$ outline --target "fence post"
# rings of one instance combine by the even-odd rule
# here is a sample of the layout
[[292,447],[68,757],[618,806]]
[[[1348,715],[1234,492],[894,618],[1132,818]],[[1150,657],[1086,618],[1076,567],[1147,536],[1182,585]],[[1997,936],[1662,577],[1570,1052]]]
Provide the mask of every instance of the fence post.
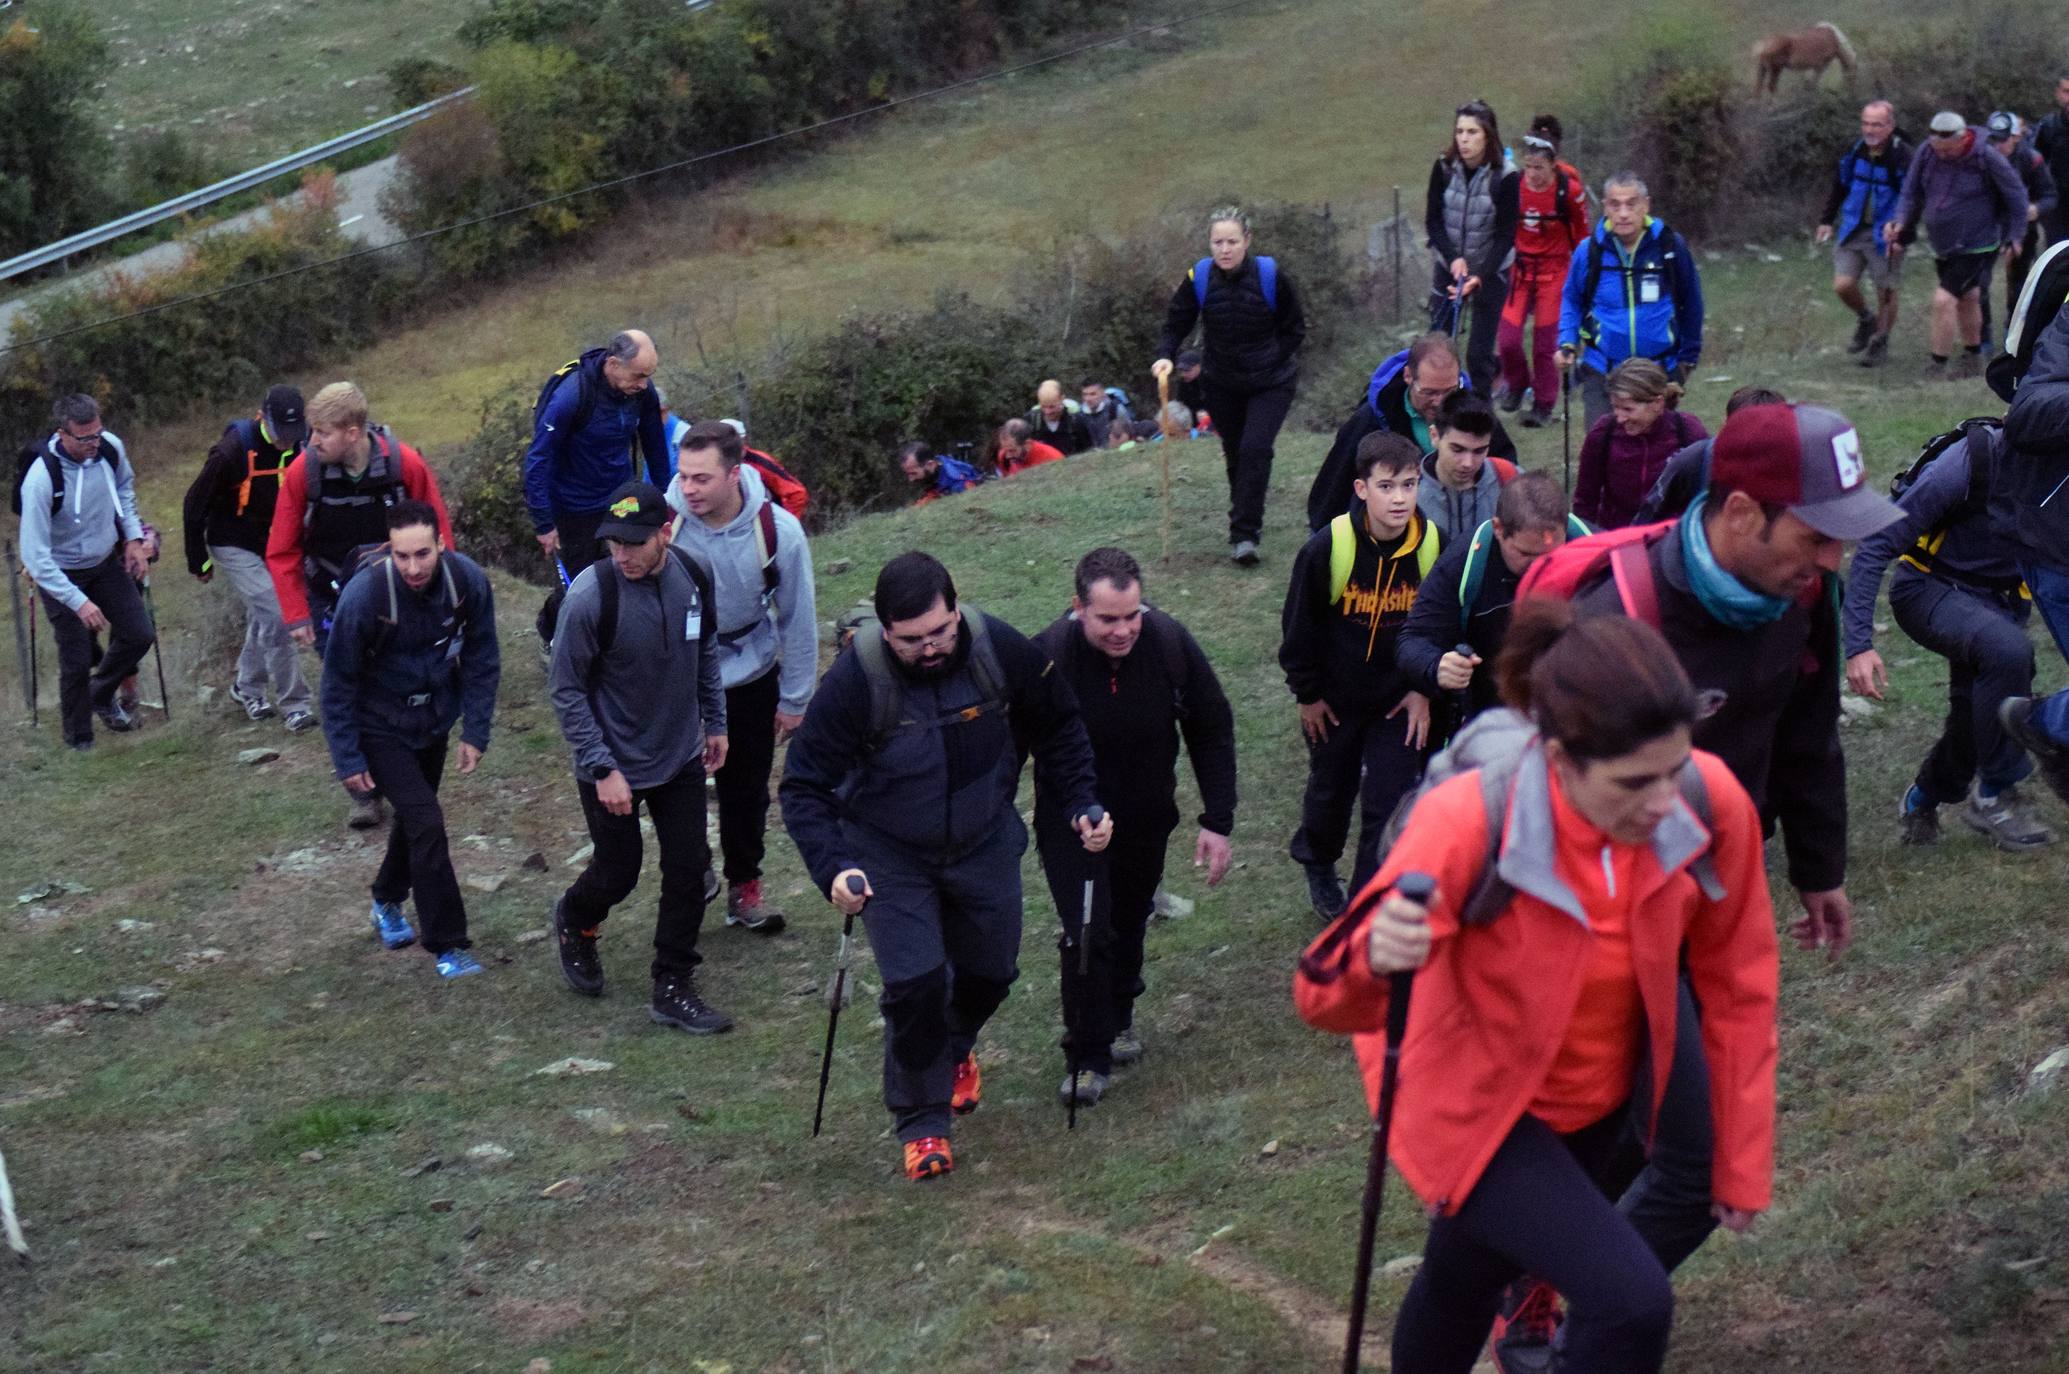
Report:
[[1393,316],[1397,322],[1401,317],[1403,308],[1402,295],[1402,246],[1401,242],[1402,228],[1401,188],[1396,184],[1392,189],[1394,214],[1392,228],[1393,250],[1394,304]]

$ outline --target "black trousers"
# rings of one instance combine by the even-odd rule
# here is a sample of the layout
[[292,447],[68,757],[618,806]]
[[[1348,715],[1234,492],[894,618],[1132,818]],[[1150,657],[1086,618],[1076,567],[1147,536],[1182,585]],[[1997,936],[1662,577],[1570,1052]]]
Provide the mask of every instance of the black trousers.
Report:
[[697,947],[705,909],[703,874],[710,864],[705,832],[705,788],[702,762],[692,762],[668,782],[649,788],[634,788],[634,807],[628,815],[613,815],[601,804],[593,782],[578,782],[584,817],[595,848],[591,860],[564,895],[568,913],[577,929],[594,930],[636,889],[644,860],[638,807],[643,803],[653,824],[660,853],[661,880],[651,973],[654,978],[691,972],[701,960]]
[[1230,490],[1229,541],[1259,540],[1273,461],[1276,436],[1285,421],[1296,393],[1293,383],[1254,393],[1226,388],[1203,378],[1201,388],[1224,452],[1225,468]]
[[1562,1136],[1529,1114],[1511,1129],[1457,1214],[1432,1221],[1421,1265],[1400,1310],[1393,1336],[1391,1367],[1406,1374],[1467,1374],[1475,1365],[1487,1339],[1503,1287],[1526,1272],[1552,1283],[1567,1300],[1561,1368],[1593,1374],[1652,1374],[1665,1362],[1674,1300],[1666,1269],[1634,1227],[1607,1199],[1597,1178],[1623,1127],[1625,1112],[1617,1111],[1581,1131]]
[[109,706],[120,683],[132,674],[149,651],[155,636],[141,596],[123,563],[121,544],[106,560],[90,569],[66,570],[66,576],[109,620],[109,643],[96,662],[94,634],[76,614],[45,592],[41,593],[46,617],[52,628],[58,655],[61,728],[67,744],[93,740],[93,711]]
[[[1473,390],[1483,396],[1491,397],[1499,368],[1497,348],[1500,321],[1508,286],[1503,278],[1495,277],[1482,283],[1464,303],[1465,318],[1459,323],[1467,338],[1464,354],[1465,369]],[[1430,327],[1433,332],[1452,332],[1453,303],[1448,294],[1453,284],[1446,268],[1433,266],[1433,284],[1430,296]]]
[[569,578],[573,578],[601,556],[598,530],[607,512],[574,513],[554,509],[555,529],[559,537],[559,558]]
[[1356,892],[1379,867],[1378,843],[1395,806],[1419,783],[1426,754],[1405,742],[1406,711],[1387,718],[1377,708],[1335,708],[1339,720],[1322,742],[1309,742],[1310,769],[1303,798],[1301,823],[1289,850],[1296,863],[1334,866],[1346,846],[1354,805],[1360,812],[1360,832],[1349,890]]
[[[1041,862],[1062,926],[1059,940],[1065,1025],[1064,1049],[1080,1067],[1104,1074],[1112,1072],[1112,1044],[1117,1034],[1132,1025],[1135,999],[1146,989],[1142,979],[1146,930],[1163,873],[1171,827],[1145,834],[1136,829],[1125,842],[1120,831],[1101,855],[1087,855],[1074,832],[1040,837]],[[1084,885],[1088,878],[1094,882],[1091,933],[1081,959],[1081,927],[1084,920]],[[1090,966],[1080,973],[1081,960]]]
[[2034,652],[2025,630],[2031,606],[2017,596],[2003,599],[1902,567],[1891,579],[1889,595],[1894,620],[1914,641],[1947,659],[1948,666],[1948,711],[1942,731],[1917,774],[1916,784],[1932,803],[1963,803],[1974,778],[1993,794],[2025,778],[2034,767],[2023,749],[2002,730],[1996,709],[2007,696],[2031,694],[2035,670]]
[[773,667],[760,677],[726,690],[728,750],[725,762],[715,774],[723,873],[728,883],[737,884],[759,879],[764,855],[769,794],[768,785],[775,749],[775,714],[779,699],[779,669]]
[[375,901],[399,903],[414,895],[423,948],[434,955],[470,946],[464,904],[450,856],[445,820],[437,795],[447,757],[449,738],[444,736],[417,750],[391,737],[370,734],[362,736],[361,749],[376,787],[391,803],[392,821],[386,853],[370,890]]

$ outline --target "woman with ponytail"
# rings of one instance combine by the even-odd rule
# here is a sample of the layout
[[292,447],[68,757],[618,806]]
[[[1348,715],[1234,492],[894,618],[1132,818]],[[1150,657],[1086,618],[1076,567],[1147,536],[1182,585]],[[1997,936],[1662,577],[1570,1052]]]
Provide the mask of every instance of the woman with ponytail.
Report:
[[[1403,1374],[1466,1374],[1481,1355],[1504,1287],[1527,1273],[1549,1282],[1568,1300],[1563,1367],[1598,1374],[1658,1371],[1665,1358],[1674,1302],[1659,1239],[1620,1213],[1604,1189],[1617,1143],[1629,1126],[1649,1149],[1677,1032],[1677,984],[1681,962],[1702,1010],[1700,1033],[1712,1073],[1716,1136],[1710,1188],[1716,1219],[1738,1231],[1769,1205],[1773,1154],[1777,949],[1757,815],[1747,794],[1716,756],[1690,748],[1699,699],[1662,637],[1645,623],[1614,616],[1576,622],[1567,602],[1535,600],[1517,607],[1496,671],[1504,703],[1532,728],[1500,796],[1484,793],[1481,770],[1461,772],[1423,794],[1381,870],[1303,959],[1294,994],[1302,1016],[1319,1028],[1353,1035],[1371,1106],[1381,1077],[1390,975],[1415,970],[1391,1141],[1391,1161],[1433,1214],[1423,1259],[1394,1327],[1392,1367]],[[1393,890],[1407,872],[1432,876],[1436,892],[1425,906]],[[1497,905],[1489,909],[1483,877],[1498,852]]]

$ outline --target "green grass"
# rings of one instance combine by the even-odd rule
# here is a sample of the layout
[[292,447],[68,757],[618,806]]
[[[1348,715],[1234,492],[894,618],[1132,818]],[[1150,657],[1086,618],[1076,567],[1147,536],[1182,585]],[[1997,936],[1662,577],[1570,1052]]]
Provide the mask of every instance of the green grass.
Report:
[[[960,1172],[929,1190],[900,1183],[880,1104],[873,968],[840,1033],[824,1138],[807,1138],[825,1010],[802,986],[826,976],[837,924],[778,834],[769,879],[793,926],[770,942],[708,926],[706,989],[741,1025],[713,1041],[660,1034],[639,1005],[655,874],[606,930],[609,997],[569,996],[537,931],[583,836],[527,625],[538,592],[502,580],[506,675],[493,749],[444,793],[462,874],[512,874],[495,894],[466,891],[486,977],[440,988],[420,951],[382,953],[365,926],[375,848],[345,833],[320,740],[200,710],[175,686],[176,721],[74,759],[50,726],[0,736],[9,803],[0,897],[63,878],[91,892],[4,910],[10,957],[0,963],[0,1136],[40,1264],[0,1273],[0,1368],[32,1370],[515,1370],[541,1355],[566,1370],[1059,1370],[1100,1357],[1127,1371],[1322,1369],[1340,1333],[1366,1139],[1348,1047],[1302,1027],[1287,996],[1293,961],[1314,927],[1283,849],[1296,817],[1303,756],[1274,659],[1278,602],[1320,436],[1282,443],[1261,572],[1221,562],[1224,484],[1210,444],[1175,448],[1175,556],[1151,567],[1151,595],[1201,635],[1235,701],[1243,775],[1235,873],[1210,893],[1175,853],[1170,885],[1199,909],[1152,930],[1143,1017],[1151,1056],[1069,1135],[1061,1127],[1054,919],[1030,864],[1022,979],[987,1035],[987,1104],[959,1130]],[[1682,1274],[1675,1370],[2069,1368],[2062,1275],[2069,1098],[2024,1095],[2025,1070],[2069,1036],[2069,935],[2059,919],[2060,855],[1995,856],[1956,824],[1937,851],[1898,849],[1890,813],[1943,711],[1941,663],[1886,632],[1896,691],[1883,713],[1847,733],[1859,944],[1841,963],[1785,955],[1778,1205],[1748,1241],[1719,1236]],[[1419,178],[1442,118],[1467,85],[1522,79],[1504,112],[1556,90],[1556,66],[1618,21],[1585,14],[1525,73],[1494,50],[1456,49],[1431,16],[1324,0],[1216,24],[1204,41],[1122,72],[1058,72],[889,126],[685,208],[663,205],[552,275],[485,290],[430,325],[338,364],[408,436],[439,445],[463,435],[481,394],[662,301],[691,301],[712,332],[820,328],[849,303],[925,298],[936,282],[993,283],[1039,257],[1065,217],[1244,193],[1317,200]],[[1157,553],[1156,465],[1131,456],[1065,464],[931,508],[864,519],[815,541],[826,617],[865,594],[883,558],[918,545],[942,555],[971,599],[1031,630],[1062,610],[1074,557],[1097,542]],[[1848,321],[1827,296],[1822,257],[1768,262],[1732,246],[1703,263],[1713,334],[1691,406],[1714,426],[1733,383],[1758,380],[1849,413],[1882,480],[1930,433],[1986,404],[1980,387],[1915,386],[1925,274],[1910,275],[1897,363],[1867,375],[1837,352]],[[175,684],[224,676],[198,653],[225,600],[172,566],[158,586]],[[212,418],[129,438],[163,524],[216,425]],[[1417,1250],[1423,1221],[1396,1183],[1381,1230],[1382,1260]],[[152,981],[168,998],[144,1015],[72,1010],[82,999]],[[532,1071],[569,1054],[612,1061],[608,1074],[550,1079]],[[1556,430],[1521,434],[1527,463],[1557,466]],[[1383,1333],[1401,1283],[1380,1281],[1373,1325]],[[513,1152],[497,1170],[465,1162],[482,1142]],[[284,755],[256,770],[232,761],[254,742]],[[1084,178],[1065,208],[1053,188],[1066,167]],[[682,229],[732,225],[683,251]],[[1183,152],[1204,119],[1214,155]],[[538,1197],[573,1176],[579,1197]]]

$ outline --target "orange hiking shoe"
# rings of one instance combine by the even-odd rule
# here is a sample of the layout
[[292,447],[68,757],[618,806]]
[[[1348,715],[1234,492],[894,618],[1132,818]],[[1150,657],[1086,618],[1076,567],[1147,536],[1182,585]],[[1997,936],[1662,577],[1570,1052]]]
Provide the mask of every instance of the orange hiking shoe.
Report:
[[904,1175],[911,1181],[920,1182],[947,1175],[954,1169],[954,1163],[950,1140],[942,1137],[924,1137],[903,1144]]
[[1508,1289],[1490,1336],[1490,1354],[1500,1374],[1541,1374],[1552,1367],[1552,1342],[1563,1317],[1558,1293],[1548,1284],[1530,1277],[1515,1281]]
[[973,1050],[956,1066],[951,1101],[952,1111],[957,1115],[966,1115],[977,1109],[981,1102],[982,1075]]

